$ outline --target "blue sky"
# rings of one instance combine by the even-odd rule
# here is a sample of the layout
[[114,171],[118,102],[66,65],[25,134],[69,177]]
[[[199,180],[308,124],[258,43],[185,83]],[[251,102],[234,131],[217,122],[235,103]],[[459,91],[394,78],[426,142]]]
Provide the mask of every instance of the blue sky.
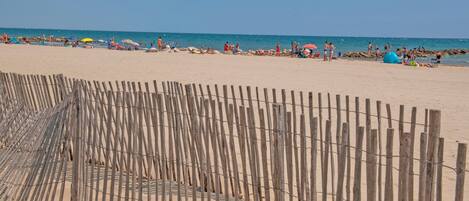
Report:
[[338,0],[334,1],[296,0],[234,0],[230,1],[218,0],[168,0],[164,1],[154,0],[41,0],[0,0],[1,9],[0,16],[0,27],[73,29],[90,30],[138,31],[165,32],[222,33],[263,34],[275,35],[344,36],[410,37],[469,38],[469,0],[396,0],[392,1],[372,0]]

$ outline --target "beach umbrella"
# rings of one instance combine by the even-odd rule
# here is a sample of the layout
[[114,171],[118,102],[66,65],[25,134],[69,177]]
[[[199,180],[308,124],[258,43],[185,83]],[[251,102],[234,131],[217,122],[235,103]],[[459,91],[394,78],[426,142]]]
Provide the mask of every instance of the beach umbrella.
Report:
[[122,40],[122,43],[134,46],[139,46],[139,43],[133,41],[129,39],[124,39],[126,40]]
[[92,42],[95,41],[91,38],[84,38],[79,41],[86,43]]
[[303,48],[308,49],[317,49],[317,46],[314,44],[311,43],[303,45]]

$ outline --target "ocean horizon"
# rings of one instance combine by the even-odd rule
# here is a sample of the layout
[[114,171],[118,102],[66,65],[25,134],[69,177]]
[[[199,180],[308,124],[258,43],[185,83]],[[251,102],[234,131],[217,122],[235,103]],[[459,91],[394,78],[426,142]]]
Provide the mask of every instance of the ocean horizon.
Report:
[[[44,36],[65,37],[73,40],[88,37],[98,40],[108,40],[113,37],[117,42],[128,38],[141,44],[145,47],[149,47],[152,42],[154,44],[158,37],[161,36],[165,42],[170,43],[178,47],[184,47],[211,48],[219,50],[223,50],[223,45],[227,42],[235,44],[239,43],[241,50],[270,49],[274,49],[276,44],[279,43],[282,49],[289,49],[292,41],[295,41],[301,44],[314,43],[321,49],[324,42],[326,41],[334,43],[337,53],[343,53],[353,51],[366,51],[369,42],[371,42],[382,50],[384,49],[384,45],[389,43],[393,50],[404,47],[409,49],[423,47],[429,50],[456,49],[469,49],[469,39],[461,38],[423,38],[401,37],[368,37],[346,36],[323,36],[267,35],[243,34],[192,33],[151,32],[125,31],[106,31],[84,30],[52,29],[22,28],[0,28],[0,34],[6,33],[12,37],[23,37]],[[443,63],[451,65],[458,65],[469,66],[469,55],[448,56],[444,58]],[[422,61],[426,62],[430,58],[421,58]]]

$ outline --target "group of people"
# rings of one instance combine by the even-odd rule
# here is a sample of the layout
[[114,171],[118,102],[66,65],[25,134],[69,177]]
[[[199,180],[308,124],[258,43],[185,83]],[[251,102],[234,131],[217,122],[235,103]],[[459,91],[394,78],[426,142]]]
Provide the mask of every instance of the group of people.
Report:
[[376,60],[381,57],[385,54],[391,51],[391,45],[388,43],[387,42],[384,46],[384,54],[378,46],[373,47],[375,46],[371,43],[373,42],[369,42],[368,47],[368,55],[370,55],[370,57],[373,53],[373,48],[374,50],[374,55]]
[[[402,62],[402,64],[409,65],[417,65],[420,63],[416,62],[417,55],[416,57],[416,54],[418,52],[424,51],[426,50],[422,47],[410,49],[408,49],[405,47],[404,47],[401,49],[398,48],[396,51],[396,54],[401,58]],[[442,55],[439,51],[431,61],[438,64],[441,63]]]
[[223,49],[225,54],[236,54],[240,52],[241,52],[240,46],[237,42],[235,46],[233,43],[229,43],[228,40],[224,45],[224,49]]
[[[402,64],[412,66],[431,67],[434,65],[427,63],[425,63],[417,62],[417,54],[426,51],[425,47],[421,46],[417,48],[408,49],[407,47],[397,48],[395,52],[399,58]],[[380,48],[376,46],[373,45],[372,42],[369,42],[368,47],[368,55],[372,56],[372,54],[375,58],[377,60],[382,57],[387,53],[392,51],[391,48],[392,48],[390,43],[386,43],[384,46],[384,52],[381,52]],[[434,63],[441,63],[442,56],[441,53],[437,53],[435,59],[434,57],[431,61]]]
[[332,61],[334,54],[335,47],[333,43],[331,42],[325,41],[324,44],[324,50],[323,57],[324,61]]

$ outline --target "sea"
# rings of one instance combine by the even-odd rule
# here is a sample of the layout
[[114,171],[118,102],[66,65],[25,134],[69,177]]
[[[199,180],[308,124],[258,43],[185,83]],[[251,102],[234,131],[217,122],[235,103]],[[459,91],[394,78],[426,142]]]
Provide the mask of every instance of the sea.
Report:
[[[366,51],[369,42],[371,42],[382,50],[385,44],[390,44],[393,49],[405,47],[409,49],[414,48],[423,47],[428,50],[457,49],[469,49],[469,39],[465,38],[458,39],[434,38],[368,37],[325,36],[264,35],[234,34],[185,33],[153,32],[106,31],[74,30],[46,29],[10,28],[0,28],[0,34],[6,33],[11,37],[23,37],[44,36],[65,37],[74,40],[89,37],[95,40],[102,40],[106,41],[113,38],[117,41],[129,39],[139,43],[144,47],[148,47],[156,42],[157,38],[161,36],[166,43],[170,43],[177,47],[213,48],[221,51],[226,41],[234,44],[238,43],[243,50],[268,49],[274,49],[276,44],[280,44],[281,48],[290,48],[292,40],[301,44],[314,43],[321,49],[325,41],[334,43],[337,53],[343,53],[351,51]],[[443,57],[443,63],[451,65],[462,66],[469,66],[469,54],[464,55],[450,56]],[[429,62],[430,58],[423,58],[420,60]]]

